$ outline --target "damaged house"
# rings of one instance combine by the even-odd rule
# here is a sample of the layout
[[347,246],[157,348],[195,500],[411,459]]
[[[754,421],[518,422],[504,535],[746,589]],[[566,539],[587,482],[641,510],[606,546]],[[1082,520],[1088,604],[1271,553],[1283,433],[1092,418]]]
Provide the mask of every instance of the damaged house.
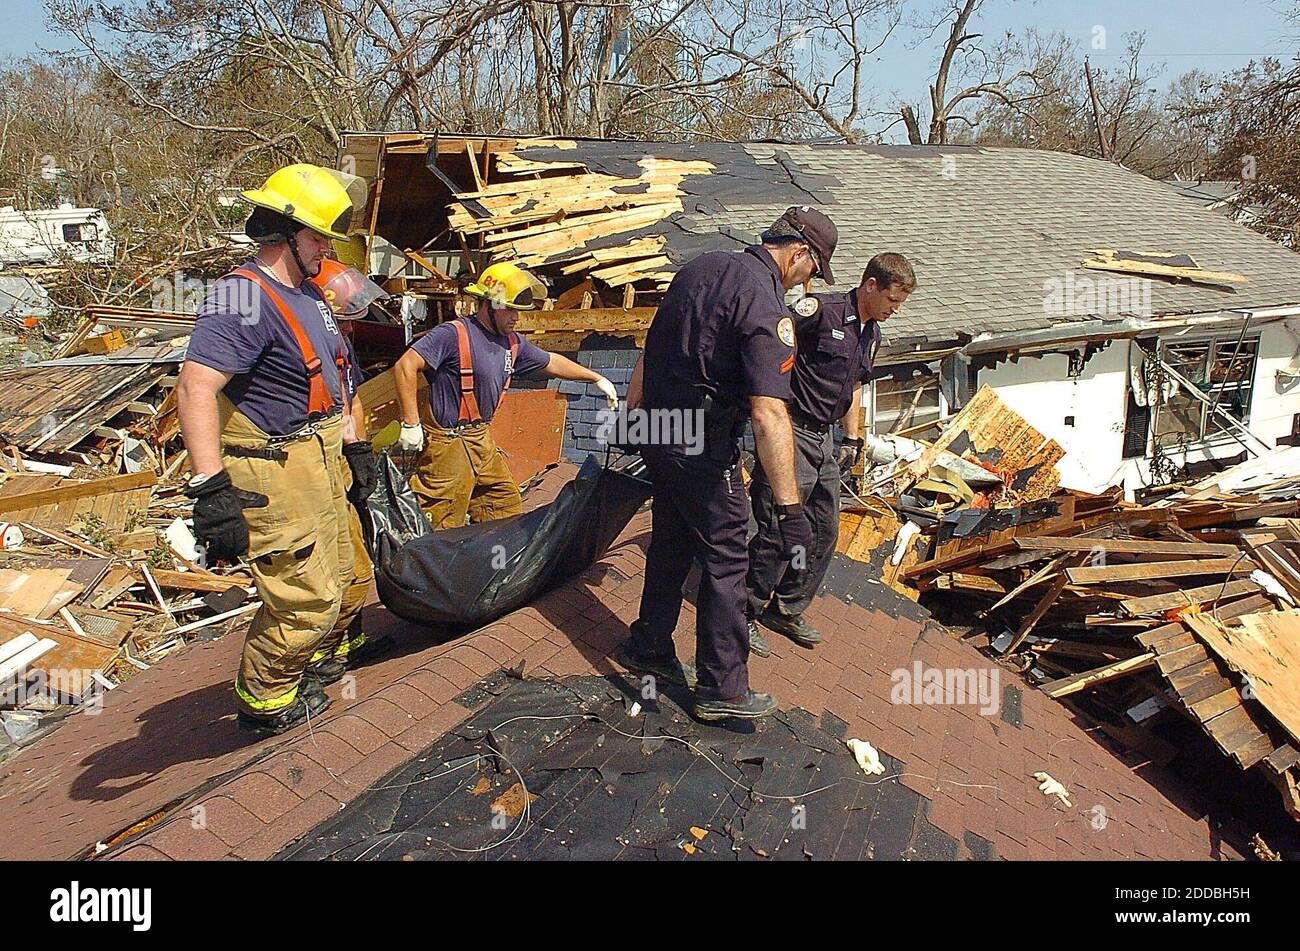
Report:
[[[1121,483],[1127,495],[1238,463],[1296,438],[1300,428],[1300,257],[1134,171],[1069,154],[1007,148],[626,142],[354,133],[345,139],[339,165],[371,181],[370,201],[356,222],[364,232],[371,270],[402,296],[400,340],[455,313],[458,280],[497,260],[512,260],[537,272],[552,290],[547,310],[527,315],[520,326],[546,348],[572,351],[619,382],[630,374],[631,358],[676,267],[705,250],[744,247],[789,204],[812,203],[831,215],[841,230],[835,269],[850,288],[873,253],[903,252],[916,266],[921,287],[885,328],[877,377],[863,398],[871,431],[928,437],[985,385],[1066,453],[1059,466],[1063,486],[1096,492]],[[577,391],[570,396],[565,446],[581,455],[594,447],[594,400]]]

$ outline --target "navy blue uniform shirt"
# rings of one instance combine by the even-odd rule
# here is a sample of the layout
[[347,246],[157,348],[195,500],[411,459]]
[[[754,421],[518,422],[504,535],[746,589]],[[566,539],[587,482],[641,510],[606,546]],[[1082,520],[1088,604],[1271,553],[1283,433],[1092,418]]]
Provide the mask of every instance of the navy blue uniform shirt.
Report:
[[648,331],[644,353],[644,402],[645,408],[698,407],[703,394],[701,388],[748,410],[748,397],[762,396],[791,399],[790,373],[794,363],[795,333],[793,317],[787,308],[776,262],[762,246],[752,246],[741,252],[708,252],[688,262],[675,275]]
[[[474,395],[484,422],[492,419],[504,392],[507,379],[513,375],[529,373],[546,368],[551,355],[529,341],[520,333],[516,365],[510,366],[510,342],[508,336],[491,333],[474,317],[458,318],[467,326],[474,377]],[[431,409],[434,419],[442,429],[456,427],[459,418],[460,390],[458,333],[452,321],[440,324],[414,342],[412,348],[425,359]]]
[[[269,435],[290,435],[307,423],[309,380],[302,351],[274,301],[255,283],[245,278],[228,276],[219,280],[199,307],[186,358],[233,376],[222,392],[236,407]],[[337,407],[341,408],[342,386],[337,359],[344,342],[333,312],[312,283],[305,281],[297,288],[285,287],[250,260],[243,267],[261,274],[293,312],[306,333],[322,365],[322,376]]]
[[857,288],[847,293],[808,295],[796,302],[792,309],[796,316],[797,353],[791,383],[794,409],[819,423],[831,424],[842,418],[851,407],[854,388],[870,379],[876,352],[880,342],[879,324],[875,321],[862,322],[858,315]]

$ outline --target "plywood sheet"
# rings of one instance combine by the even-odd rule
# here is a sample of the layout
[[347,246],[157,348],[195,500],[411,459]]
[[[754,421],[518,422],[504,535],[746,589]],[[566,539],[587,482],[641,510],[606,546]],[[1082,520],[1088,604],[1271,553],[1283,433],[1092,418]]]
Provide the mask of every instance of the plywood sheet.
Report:
[[0,606],[16,614],[28,617],[37,617],[66,585],[70,574],[69,569],[35,569],[29,572],[20,573],[20,577],[11,580],[4,586],[11,589]]
[[1202,641],[1231,667],[1247,677],[1249,687],[1254,696],[1293,738],[1300,741],[1300,610],[1284,610],[1242,615],[1239,628],[1226,628],[1204,614],[1184,619]]
[[855,507],[841,512],[837,552],[868,565],[872,575],[897,592],[914,601],[919,600],[919,590],[901,579],[904,571],[920,562],[924,556],[926,542],[918,535],[908,546],[899,565],[891,564],[898,533],[903,524],[892,512]]
[[[558,391],[547,389],[526,390],[516,389],[505,393],[490,426],[492,435],[507,457],[507,463],[516,482],[523,483],[546,467],[560,461],[567,401]],[[393,371],[388,370],[365,382],[358,392],[365,408],[367,431],[372,438],[400,416]],[[422,373],[418,377],[417,397],[422,418],[428,424],[432,423],[429,413],[426,376]]]
[[567,399],[555,389],[515,390],[506,393],[490,425],[494,440],[504,453],[512,475],[517,483],[524,483],[549,466],[558,462],[561,457],[567,407]]
[[1002,473],[1017,503],[1047,498],[1060,486],[1056,463],[1065,456],[1062,447],[1036,430],[997,396],[987,383],[952,420],[932,445],[908,470],[912,481],[925,477],[943,449],[961,456],[973,456]]

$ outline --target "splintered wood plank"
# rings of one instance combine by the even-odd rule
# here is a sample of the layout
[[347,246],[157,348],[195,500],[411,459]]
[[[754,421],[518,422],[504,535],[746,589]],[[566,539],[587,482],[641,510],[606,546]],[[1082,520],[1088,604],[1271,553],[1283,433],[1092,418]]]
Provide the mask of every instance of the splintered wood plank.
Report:
[[1234,506],[1203,514],[1178,514],[1178,524],[1185,530],[1253,521],[1266,517],[1290,517],[1300,512],[1300,501],[1284,501],[1248,506]]
[[48,505],[151,486],[157,483],[157,473],[149,471],[63,485],[57,487],[37,490],[0,498],[0,515],[10,515],[9,521],[32,521],[14,514]]
[[1155,656],[1151,654],[1145,654],[1129,658],[1089,671],[1053,681],[1043,685],[1041,689],[1051,697],[1055,698],[1083,690],[1095,685],[1150,668],[1155,662]]
[[1169,654],[1186,648],[1198,643],[1194,635],[1187,632],[1180,626],[1180,633],[1162,639],[1150,646],[1157,655]]
[[1250,559],[1239,555],[1234,558],[1196,559],[1096,566],[1085,566],[1067,569],[1067,575],[1073,584],[1093,584],[1120,581],[1131,581],[1202,575],[1248,574],[1257,567]]
[[1167,678],[1175,691],[1181,695],[1202,679],[1209,676],[1215,676],[1226,680],[1221,664],[1217,659],[1211,656],[1207,656],[1206,660],[1192,666],[1183,668],[1168,674]]
[[1190,704],[1189,708],[1198,719],[1205,721],[1242,704],[1241,693],[1229,682],[1225,687],[1207,698],[1201,699]]
[[1052,537],[1030,536],[1015,538],[1015,546],[1023,550],[1038,550],[1062,552],[1087,552],[1100,551],[1106,554],[1153,554],[1192,558],[1233,557],[1239,556],[1241,552],[1235,545],[1224,544],[1166,541],[1162,540],[1073,537]]
[[1210,658],[1203,645],[1197,643],[1158,656],[1157,663],[1163,673],[1170,675],[1191,666],[1203,663]]
[[[1194,705],[1230,689],[1235,690],[1235,686],[1221,671],[1216,664],[1211,670],[1194,679],[1181,681],[1182,688],[1175,687],[1175,691],[1183,703],[1190,708]],[[1202,670],[1202,665],[1191,670]]]
[[1185,633],[1185,628],[1180,621],[1167,624],[1152,628],[1136,636],[1136,640],[1143,646],[1156,649],[1158,653],[1162,652],[1158,646],[1159,642],[1170,637]]
[[1025,618],[1012,641],[1004,653],[1008,654],[1013,653],[1020,644],[1056,601],[1068,583],[1066,578],[1063,574],[1058,576],[1036,605],[1032,612]]
[[97,609],[104,609],[137,582],[136,573],[131,569],[124,566],[113,566],[108,572],[91,594],[87,601],[90,607]]
[[1005,586],[993,578],[985,576],[966,573],[955,572],[940,575],[934,579],[932,586],[939,590],[950,590],[969,591],[988,594],[1001,595],[1006,593]]
[[1063,557],[1054,559],[1034,573],[1023,582],[1008,592],[984,613],[990,613],[1005,605],[1031,587],[1045,581],[1055,573],[1064,560]]
[[1214,616],[1221,621],[1234,621],[1242,615],[1255,613],[1274,609],[1274,604],[1269,597],[1261,593],[1249,596],[1228,604],[1219,604],[1213,611]]
[[[1021,541],[1055,535],[1064,531],[1077,534],[1104,528],[1114,529],[1121,526],[1149,529],[1165,525],[1174,519],[1172,511],[1165,509],[1136,509],[1131,511],[1110,512],[1076,521],[1069,515],[1051,517],[1035,522],[1024,523],[974,540],[959,540],[939,547],[932,559],[915,565],[903,575],[908,579],[934,572],[949,570],[973,562],[985,563],[988,559],[1004,556],[1017,551]],[[1022,547],[1029,549],[1037,546],[1046,552],[1055,551],[1091,552],[1096,545],[1115,540],[1086,537],[1060,539],[1052,536],[1050,545],[1030,542]],[[1224,550],[1205,553],[1210,555],[1235,553],[1236,547],[1218,546]]]
[[1228,598],[1255,592],[1260,589],[1260,585],[1248,578],[1225,583],[1217,583],[1170,593],[1127,599],[1120,603],[1121,608],[1126,614],[1133,616],[1164,612],[1197,604],[1204,605]]
[[[252,585],[253,579],[247,576],[221,576],[200,572],[183,572],[155,569],[150,569],[150,573],[160,588],[204,592],[220,592],[235,588],[242,588]],[[133,582],[145,582],[143,572],[137,569],[131,572]]]
[[85,589],[82,584],[69,580],[64,583],[54,594],[46,605],[35,617],[42,620],[47,620],[53,618],[59,610],[73,601]]

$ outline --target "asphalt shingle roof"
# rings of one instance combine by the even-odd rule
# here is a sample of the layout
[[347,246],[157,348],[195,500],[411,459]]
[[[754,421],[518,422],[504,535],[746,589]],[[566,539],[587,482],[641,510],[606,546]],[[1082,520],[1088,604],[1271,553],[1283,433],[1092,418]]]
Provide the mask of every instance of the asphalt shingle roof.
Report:
[[[1154,316],[1300,303],[1300,255],[1190,201],[1164,184],[1110,163],[1063,153],[1011,148],[789,145],[747,142],[743,150],[760,165],[772,169],[772,187],[736,189],[727,172],[738,163],[734,144],[718,154],[714,173],[685,178],[686,211],[668,231],[670,255],[686,233],[728,231],[753,238],[791,203],[791,185],[819,198],[841,231],[834,267],[844,289],[855,284],[871,255],[886,250],[904,253],[916,267],[920,288],[889,326],[893,338],[925,337],[935,342],[986,333],[1010,333],[1092,318],[1090,313],[1050,313],[1044,304],[1055,281],[1105,280],[1109,274],[1080,266],[1095,248],[1188,253],[1206,270],[1241,272],[1250,282],[1235,289],[1151,281],[1150,306]],[[627,148],[670,157],[711,159],[712,145],[629,143]],[[690,237],[686,249],[698,253],[699,237]]]

